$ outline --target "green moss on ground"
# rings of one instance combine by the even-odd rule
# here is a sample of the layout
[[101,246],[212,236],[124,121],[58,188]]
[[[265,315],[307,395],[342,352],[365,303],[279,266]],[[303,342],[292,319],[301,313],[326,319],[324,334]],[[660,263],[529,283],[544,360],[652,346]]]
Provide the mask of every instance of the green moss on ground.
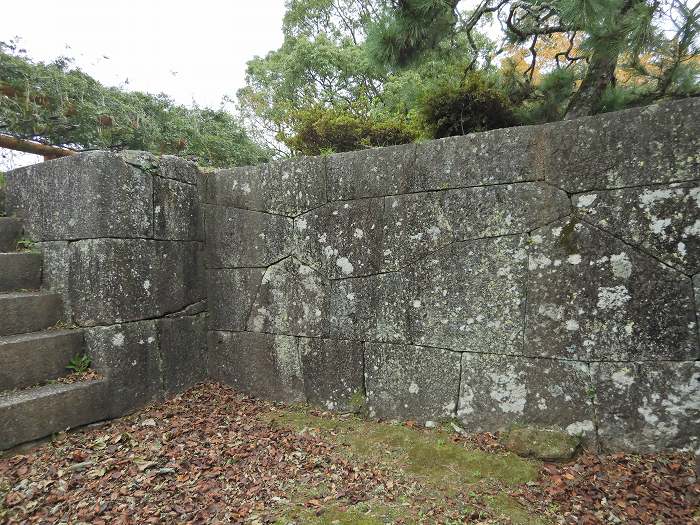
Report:
[[[464,504],[459,510],[466,518],[476,511],[472,503],[477,501],[479,506],[508,519],[515,524],[547,524],[541,518],[532,515],[514,499],[507,495],[508,489],[537,478],[540,464],[535,461],[521,458],[512,453],[486,452],[452,440],[453,435],[445,429],[418,429],[399,424],[373,422],[354,416],[320,416],[312,414],[307,407],[296,407],[264,414],[266,419],[279,425],[302,432],[319,433],[324,440],[339,444],[338,451],[358,462],[370,461],[389,466],[400,476],[404,476],[421,484],[425,494],[437,499],[451,496]],[[279,523],[343,524],[348,523],[370,524],[393,523],[400,518],[403,523],[415,523],[419,517],[410,515],[400,501],[391,506],[383,502],[379,505],[364,507],[353,506],[340,512],[332,507],[313,510],[302,508],[284,514]],[[300,507],[310,497],[324,496],[297,493],[290,495],[290,508]],[[466,491],[470,497],[464,500],[458,497]]]

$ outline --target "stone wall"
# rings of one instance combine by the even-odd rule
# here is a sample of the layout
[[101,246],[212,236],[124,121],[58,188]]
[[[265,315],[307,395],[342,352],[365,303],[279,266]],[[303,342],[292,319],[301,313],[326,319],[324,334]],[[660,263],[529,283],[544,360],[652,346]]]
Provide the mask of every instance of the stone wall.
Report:
[[517,423],[555,426],[611,449],[697,448],[700,431],[700,372],[696,294],[700,279],[700,99],[693,99],[573,121],[501,130],[417,144],[219,171],[207,177],[205,200],[209,310],[209,372],[212,377],[259,396],[286,401],[308,401],[333,409],[348,410],[364,399],[371,416],[432,421],[455,418],[468,430],[497,430]]
[[24,219],[28,235],[44,253],[44,285],[63,294],[65,308],[63,324],[84,330],[86,352],[92,357],[93,367],[108,378],[111,389],[110,406],[105,408],[106,415],[116,417],[170,392],[176,392],[206,377],[206,295],[203,269],[204,235],[200,202],[200,177],[196,166],[173,157],[156,158],[141,152],[92,152],[15,170],[7,174],[8,212]]
[[502,429],[518,423],[556,426],[608,449],[699,448],[700,374],[697,301],[700,297],[700,98],[577,120],[501,130],[404,146],[287,161],[202,174],[185,161],[139,153],[88,153],[8,173],[8,208],[22,218],[45,255],[45,281],[66,298],[66,321],[84,329],[89,352],[113,388],[111,415],[123,414],[141,404],[210,376],[256,396],[285,401],[304,401],[343,411],[364,405],[372,417],[436,421],[455,418],[469,431]]

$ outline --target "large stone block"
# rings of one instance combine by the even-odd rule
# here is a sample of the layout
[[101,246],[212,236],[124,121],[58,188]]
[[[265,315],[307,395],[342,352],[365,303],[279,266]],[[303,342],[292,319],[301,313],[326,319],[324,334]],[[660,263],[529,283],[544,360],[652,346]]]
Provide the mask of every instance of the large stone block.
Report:
[[429,256],[406,271],[408,282],[407,305],[409,340],[414,343],[462,351],[513,354],[522,353],[526,268],[527,260],[525,236],[508,236],[457,243]]
[[206,315],[201,315],[162,319],[157,321],[159,339],[163,390],[167,393],[175,393],[183,391],[196,383],[205,379],[207,371],[207,328]]
[[574,202],[587,221],[662,261],[690,275],[700,272],[700,186],[684,184],[680,186],[653,186],[587,193],[574,196]]
[[650,452],[671,448],[676,449],[697,450],[700,445],[700,361],[688,362],[616,363],[596,363],[592,364],[594,375],[599,439],[604,449]]
[[504,430],[517,424],[547,427],[557,427],[572,435],[581,435],[590,439],[594,437],[594,422],[593,391],[589,365],[581,362],[521,357],[463,353],[461,386],[457,415],[468,431],[491,431]]
[[363,343],[355,341],[342,341],[327,339],[317,339],[299,338],[299,345],[303,368],[304,386],[307,402],[325,407],[330,410],[348,411],[358,409],[357,403],[364,397],[364,366]]
[[212,378],[227,384],[240,391],[261,398],[289,402],[301,402],[305,400],[302,367],[298,345],[298,339],[294,337],[244,332],[230,332],[214,331],[208,333],[208,357],[209,373]]
[[264,274],[248,320],[247,329],[253,332],[262,332],[315,337],[328,336],[329,283],[313,269],[290,257],[266,269]]
[[699,356],[692,286],[689,278],[596,228],[574,218],[537,230],[531,237],[529,264],[525,350],[526,354],[585,360],[618,360],[695,359]]
[[539,146],[535,132],[538,127],[516,127],[425,142],[417,145],[416,156],[416,177],[410,186],[410,191],[436,190],[540,180],[542,176],[538,173],[533,158]]
[[208,299],[211,304],[209,322],[210,328],[214,330],[245,331],[253,304],[260,288],[265,269],[261,268],[239,268],[237,269],[218,269],[208,270],[207,286],[208,292]]
[[149,237],[153,235],[153,193],[152,176],[125,162],[118,155],[107,152],[90,152],[17,169],[6,173],[9,211],[24,219],[24,225],[30,237],[35,241],[52,240],[66,240],[105,237],[122,237],[126,238]]
[[106,377],[110,390],[109,417],[120,417],[160,397],[163,391],[161,361],[156,321],[142,321],[85,329],[85,342],[87,354],[92,358],[92,368]]
[[203,299],[205,295],[201,243],[119,239],[92,239],[71,243],[69,259],[69,280],[70,300],[75,322],[82,326],[115,323],[157,317],[180,310]]
[[370,416],[380,418],[414,419],[423,422],[430,420],[434,421],[453,417],[455,413],[459,385],[460,353],[430,348],[396,344],[367,343],[365,355],[365,378],[367,401]]
[[325,161],[324,157],[303,157],[249,167],[241,167],[228,170],[221,170],[207,176],[207,202],[231,207],[274,213],[292,217],[322,205],[326,202]]
[[571,204],[566,193],[542,182],[499,185],[403,195],[386,199],[382,270],[396,270],[452,242],[522,233],[529,231],[565,216],[571,212]]
[[349,279],[331,281],[330,302],[330,337],[367,341],[406,342],[408,337],[408,312],[410,308],[407,298],[409,293],[410,284],[403,273],[397,272]]
[[201,184],[203,176],[198,169],[196,164],[178,157],[170,155],[158,156],[158,174],[162,177],[194,185]]
[[208,261],[208,268],[262,267],[271,265],[290,255],[293,251],[294,241],[292,232],[293,220],[279,215],[219,206],[206,206],[206,230]]
[[700,98],[690,98],[679,101],[666,102],[639,108],[574,120],[558,122],[537,128],[542,137],[540,154],[542,158],[540,166],[547,181],[569,192],[578,192],[618,188],[648,184],[686,181],[700,178]]
[[154,238],[170,240],[204,240],[202,217],[198,187],[194,185],[160,177],[153,177],[154,225]]
[[378,272],[381,254],[383,216],[384,204],[383,199],[362,199],[355,201],[330,204],[296,218],[294,224],[298,257],[307,264],[313,267],[329,278],[341,278],[362,276]]
[[328,158],[328,200],[348,200],[397,194],[406,192],[412,187],[415,176],[415,156],[416,146],[412,144],[350,152],[333,155]]
[[56,293],[60,294],[63,300],[64,318],[71,323],[73,318],[69,292],[70,286],[69,282],[70,254],[69,242],[65,241],[49,241],[45,242],[36,243],[35,247],[41,251],[43,259],[42,280],[42,285],[46,288]]

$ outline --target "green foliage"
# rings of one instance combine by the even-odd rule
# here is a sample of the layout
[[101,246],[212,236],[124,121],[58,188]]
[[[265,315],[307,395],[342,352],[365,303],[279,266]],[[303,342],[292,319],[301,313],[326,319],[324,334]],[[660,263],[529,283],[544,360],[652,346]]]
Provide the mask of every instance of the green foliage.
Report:
[[332,108],[316,107],[296,111],[292,135],[284,140],[287,146],[294,152],[304,155],[316,155],[334,152],[344,152],[373,147],[387,146],[408,143],[416,139],[418,134],[407,121],[397,118],[380,118],[369,116],[354,115],[345,110]]
[[84,373],[90,368],[91,364],[91,358],[85,354],[77,355],[72,358],[71,359],[66,367],[68,369],[75,373]]
[[518,104],[514,111],[519,122],[526,124],[538,124],[560,120],[564,115],[569,100],[575,89],[576,78],[573,71],[569,69],[558,69],[544,76],[537,86],[533,86],[527,97]]
[[21,251],[28,251],[33,249],[35,242],[30,239],[24,238],[17,240],[17,249]]
[[463,83],[442,86],[428,93],[422,101],[421,113],[424,124],[432,137],[438,138],[484,131],[516,125],[517,121],[509,102],[505,95],[492,84],[488,82],[483,74],[471,73]]
[[69,60],[62,58],[48,64],[33,61],[17,52],[13,45],[0,43],[0,132],[45,143],[70,147],[76,149],[133,149],[146,150],[158,154],[174,154],[194,157],[203,166],[226,166],[257,163],[269,159],[269,152],[253,143],[232,115],[224,111],[196,107],[188,108],[176,104],[164,94],[154,95],[104,86],[72,65]]

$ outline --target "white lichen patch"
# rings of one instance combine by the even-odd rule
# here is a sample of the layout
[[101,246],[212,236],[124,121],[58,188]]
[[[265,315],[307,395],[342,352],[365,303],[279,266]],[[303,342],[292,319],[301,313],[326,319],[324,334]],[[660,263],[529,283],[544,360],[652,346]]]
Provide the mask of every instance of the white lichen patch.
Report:
[[125,337],[123,333],[119,332],[118,332],[112,337],[111,341],[113,346],[117,347],[121,347],[123,346],[125,341]]
[[611,374],[611,379],[617,388],[622,389],[626,389],[631,386],[634,382],[634,377],[631,370],[627,368],[623,368]]
[[631,298],[626,287],[622,285],[611,287],[601,287],[598,291],[598,296],[597,307],[603,309],[615,309],[623,307]]
[[566,325],[565,326],[567,331],[575,331],[579,330],[579,322],[574,319],[570,319],[566,321]]
[[354,267],[347,257],[341,257],[337,259],[336,264],[341,270],[344,275],[349,275],[353,273]]
[[419,387],[415,382],[411,382],[408,389],[409,393],[414,395],[419,393]]
[[584,207],[588,207],[592,205],[597,198],[597,194],[590,194],[586,195],[581,195],[576,198],[576,207],[580,208]]
[[567,434],[577,436],[584,435],[593,431],[595,426],[591,420],[584,420],[569,424],[565,430]]
[[580,263],[582,259],[580,254],[572,254],[567,257],[567,261],[569,264],[576,265],[580,264]]
[[629,258],[625,252],[621,252],[620,254],[614,254],[610,256],[610,262],[613,275],[619,278],[624,279],[628,279],[632,272],[632,264]]
[[507,413],[522,414],[526,404],[527,388],[519,379],[516,374],[501,374],[493,372],[487,373],[494,385],[489,394],[491,398],[498,402],[498,409],[502,412]]
[[362,229],[358,228],[355,228],[353,236],[357,239],[361,239],[364,237],[364,233]]

